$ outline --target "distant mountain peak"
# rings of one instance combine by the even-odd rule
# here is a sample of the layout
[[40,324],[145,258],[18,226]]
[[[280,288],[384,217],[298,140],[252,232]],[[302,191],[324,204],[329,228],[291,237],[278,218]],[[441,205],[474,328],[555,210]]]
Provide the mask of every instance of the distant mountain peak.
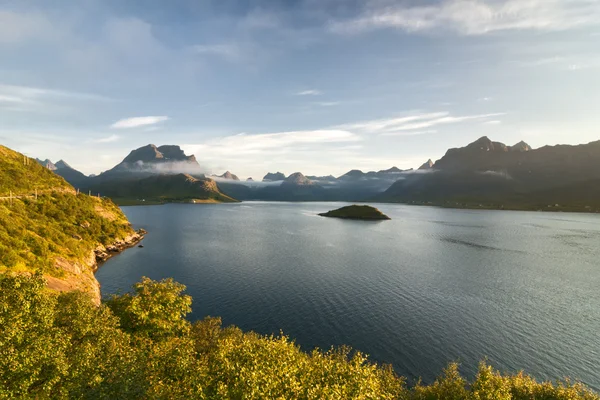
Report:
[[522,141],[521,141],[510,147],[510,151],[514,151],[523,152],[531,151],[532,149],[526,142]]
[[43,160],[36,158],[36,160],[39,164],[52,171],[56,171],[57,169],[56,165],[50,160],[49,159]]
[[284,183],[288,184],[301,185],[312,185],[313,183],[310,179],[306,178],[302,173],[298,172],[292,174],[284,180]]
[[73,169],[70,165],[63,160],[61,159],[54,165],[58,168],[56,169]]
[[226,171],[225,173],[217,177],[221,178],[226,179],[239,181],[240,179],[236,175],[231,173],[230,171]]
[[392,167],[386,170],[382,170],[378,171],[379,174],[392,173],[400,173],[403,171],[395,166]]
[[417,169],[422,170],[427,170],[433,168],[434,163],[433,162],[431,159],[429,159]]
[[267,173],[263,178],[263,182],[280,181],[282,181],[286,179],[286,175],[281,172],[277,172],[275,173]]
[[201,174],[201,169],[194,155],[187,156],[180,146],[174,145],[163,145],[159,147],[153,144],[150,144],[131,151],[127,157],[120,163],[112,169],[101,175],[116,173],[144,173],[148,174],[159,173],[169,173],[188,172],[197,175]]

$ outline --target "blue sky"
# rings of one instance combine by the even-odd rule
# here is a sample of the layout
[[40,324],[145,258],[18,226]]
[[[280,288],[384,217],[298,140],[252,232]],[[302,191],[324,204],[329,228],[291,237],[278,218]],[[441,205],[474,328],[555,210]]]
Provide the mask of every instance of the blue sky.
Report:
[[600,111],[600,0],[215,0],[142,0],[19,1],[0,2],[0,142],[33,157],[63,159],[85,173],[98,173],[118,163],[132,149],[147,144],[178,144],[195,155],[208,172],[221,173],[227,169],[243,177],[261,178],[267,171],[302,172],[309,175],[341,174],[352,168],[368,170],[417,167],[424,161],[441,157],[448,148],[464,145],[484,135],[511,145],[523,139],[535,147],[557,143],[578,144],[599,139]]

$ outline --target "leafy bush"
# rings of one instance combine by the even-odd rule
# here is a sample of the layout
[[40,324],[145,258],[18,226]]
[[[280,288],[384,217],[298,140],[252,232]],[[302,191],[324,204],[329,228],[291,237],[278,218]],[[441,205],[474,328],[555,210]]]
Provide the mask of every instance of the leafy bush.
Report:
[[600,400],[598,396],[581,385],[565,382],[557,384],[539,383],[524,374],[501,375],[485,364],[481,365],[478,375],[470,386],[460,375],[456,364],[451,365],[435,383],[407,388],[402,380],[389,368],[370,363],[362,353],[351,354],[347,348],[335,349],[325,353],[317,351],[307,354],[285,336],[264,336],[244,332],[234,327],[222,328],[220,318],[210,318],[190,324],[185,318],[190,309],[191,298],[182,294],[185,287],[170,280],[156,282],[145,278],[133,287],[133,293],[114,297],[98,307],[93,304],[87,295],[79,292],[55,293],[44,289],[45,282],[41,274],[0,276],[0,398],[63,398],[104,399],[127,398],[162,399],[397,399],[405,400],[432,399]]

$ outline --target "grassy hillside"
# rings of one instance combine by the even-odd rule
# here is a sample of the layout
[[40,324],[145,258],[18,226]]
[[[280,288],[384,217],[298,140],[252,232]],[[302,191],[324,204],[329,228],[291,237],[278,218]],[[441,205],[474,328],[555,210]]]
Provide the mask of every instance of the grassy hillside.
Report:
[[70,261],[83,263],[89,256],[91,251],[99,244],[107,245],[132,233],[132,229],[123,213],[109,199],[99,199],[82,194],[76,194],[56,192],[41,195],[36,198],[25,198],[9,202],[8,200],[0,201],[0,270],[35,270],[40,269],[47,274],[59,277],[63,276],[65,271],[55,266],[57,258],[61,258]]
[[220,319],[210,318],[192,324],[184,318],[191,308],[191,298],[182,294],[185,287],[170,280],[157,282],[146,279],[134,286],[133,293],[114,297],[97,308],[85,296],[75,292],[58,294],[45,291],[43,279],[39,276],[6,276],[0,280],[0,398],[159,399],[387,399],[410,400],[442,399],[463,400],[555,400],[600,400],[599,396],[580,384],[564,383],[539,383],[524,374],[502,375],[483,363],[474,381],[468,382],[460,376],[457,365],[451,365],[439,379],[430,385],[407,386],[404,379],[395,375],[391,368],[372,364],[364,354],[343,349],[305,353],[286,336],[264,336],[243,332],[234,327],[221,328]]
[[96,261],[93,252],[99,245],[109,245],[134,233],[125,216],[117,206],[108,199],[101,199],[78,193],[61,178],[31,159],[26,159],[22,155],[0,145],[0,194],[12,193],[16,198],[0,198],[0,272],[26,272],[41,271],[52,283],[51,287],[61,290],[83,289],[93,291],[99,300],[99,287],[93,276],[93,269]]
[[10,191],[19,194],[29,194],[35,192],[36,189],[40,191],[52,189],[57,189],[72,190],[72,188],[66,181],[38,163],[33,159],[28,158],[21,154],[0,145],[0,197],[4,196],[8,196]]

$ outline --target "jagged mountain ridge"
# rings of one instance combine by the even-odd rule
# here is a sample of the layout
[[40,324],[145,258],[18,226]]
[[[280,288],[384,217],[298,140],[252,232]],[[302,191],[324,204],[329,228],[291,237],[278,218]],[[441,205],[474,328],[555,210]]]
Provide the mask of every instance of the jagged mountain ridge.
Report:
[[[590,195],[600,180],[600,141],[574,146],[565,145],[547,146],[533,150],[524,141],[510,147],[483,137],[465,147],[448,150],[444,156],[434,164],[430,173],[409,175],[393,184],[386,192],[374,199],[381,201],[393,201],[470,206],[477,205],[494,207],[547,209],[549,205],[558,205],[568,210],[581,210],[581,208],[600,206],[600,199]],[[564,195],[568,191],[570,196]]]

